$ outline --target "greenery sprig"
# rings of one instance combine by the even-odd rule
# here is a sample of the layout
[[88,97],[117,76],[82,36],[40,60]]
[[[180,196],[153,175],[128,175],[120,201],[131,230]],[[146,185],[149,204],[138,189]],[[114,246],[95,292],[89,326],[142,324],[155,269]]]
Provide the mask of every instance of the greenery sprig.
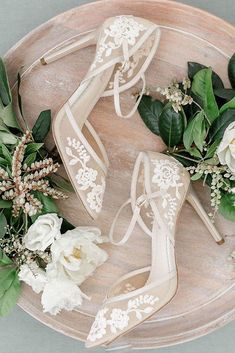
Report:
[[231,171],[228,166],[220,163],[217,153],[217,151],[225,132],[229,125],[235,121],[235,55],[229,60],[228,73],[232,88],[225,88],[222,80],[211,68],[195,62],[188,62],[188,77],[182,80],[182,82],[174,81],[167,87],[162,88],[158,87],[153,90],[148,89],[142,98],[138,108],[141,118],[149,129],[155,134],[161,137],[167,147],[165,153],[170,154],[184,164],[191,174],[192,181],[202,179],[204,184],[210,185],[211,191],[211,201],[212,211],[210,215],[213,221],[215,215],[218,211],[226,218],[235,222],[235,193],[233,192],[235,185],[235,175]]

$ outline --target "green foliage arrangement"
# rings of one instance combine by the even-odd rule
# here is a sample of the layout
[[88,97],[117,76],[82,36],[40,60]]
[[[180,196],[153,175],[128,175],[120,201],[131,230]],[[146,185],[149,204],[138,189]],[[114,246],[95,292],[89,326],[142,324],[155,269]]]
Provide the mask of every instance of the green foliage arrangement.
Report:
[[212,211],[210,215],[212,220],[218,211],[227,219],[235,221],[235,53],[228,63],[228,72],[231,88],[225,88],[222,80],[211,68],[195,62],[188,62],[188,77],[179,82],[175,81],[165,88],[158,87],[153,91],[148,91],[142,98],[138,108],[139,113],[146,126],[155,134],[161,137],[167,147],[165,153],[170,154],[181,162],[190,171],[192,181],[202,179],[203,183],[208,185],[211,190],[211,201]]
[[[9,85],[6,69],[2,59],[0,57],[0,316],[7,315],[15,304],[19,296],[21,287],[18,274],[20,266],[33,260],[40,264],[41,268],[46,265],[45,259],[45,255],[25,249],[22,239],[30,227],[40,215],[59,212],[54,200],[67,197],[63,191],[72,191],[70,183],[56,173],[60,165],[51,158],[43,142],[49,132],[51,123],[51,114],[50,110],[43,111],[39,116],[31,132],[24,118],[20,93],[18,97],[19,109],[25,122],[25,126],[21,127],[18,122],[13,107],[11,91]],[[74,227],[64,219],[62,227],[64,231]],[[18,86],[20,86],[20,76],[18,76]]]

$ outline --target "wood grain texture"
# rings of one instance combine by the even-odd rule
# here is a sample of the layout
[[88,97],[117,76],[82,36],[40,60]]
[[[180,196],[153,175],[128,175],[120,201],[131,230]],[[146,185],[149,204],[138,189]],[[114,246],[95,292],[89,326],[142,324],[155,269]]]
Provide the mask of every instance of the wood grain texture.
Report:
[[[12,86],[21,65],[25,69],[48,49],[65,39],[83,31],[96,27],[107,17],[122,14],[131,14],[144,17],[162,26],[162,36],[160,46],[156,56],[147,73],[147,81],[149,85],[165,85],[173,78],[182,79],[186,74],[187,61],[198,61],[213,67],[228,86],[227,69],[228,57],[232,55],[235,47],[235,28],[222,20],[200,10],[179,3],[157,0],[140,1],[136,0],[104,0],[73,9],[54,18],[31,33],[8,52],[6,60]],[[228,260],[229,253],[235,248],[234,223],[226,222],[220,216],[217,221],[218,229],[227,237],[224,246],[216,245],[198,217],[188,204],[185,204],[179,220],[176,244],[177,260],[179,272],[179,286],[178,291],[172,302],[146,322],[113,343],[111,347],[152,348],[172,345],[190,340],[205,334],[225,324],[235,318],[234,302],[235,298],[235,275],[232,264]],[[112,98],[102,98],[91,114],[90,120],[103,141],[109,155],[110,165],[103,211],[96,224],[106,235],[117,208],[129,197],[130,179],[133,165],[138,152],[142,150],[162,151],[164,146],[160,139],[148,131],[137,114],[130,121],[117,118],[114,111]],[[81,340],[85,339],[95,315],[105,295],[107,288],[121,275],[133,269],[148,265],[150,257],[150,241],[137,227],[135,233],[127,245],[121,248],[108,245],[104,245],[110,256],[108,262],[96,271],[94,277],[86,281],[82,287],[83,292],[92,297],[91,302],[86,302],[80,311],[64,312],[55,317],[43,314],[39,296],[32,292],[28,286],[24,286],[19,305],[30,314],[47,325],[65,334]],[[23,78],[21,93],[24,103],[25,115],[32,126],[40,111],[49,108],[55,113],[76,88],[88,68],[94,54],[94,48],[88,48],[46,66],[37,66]],[[80,202],[72,194],[70,199],[59,203],[61,210],[70,221],[77,225],[94,224],[84,210]],[[131,97],[132,90],[120,98],[125,111],[130,109],[133,104]],[[208,194],[199,183],[197,189],[205,207],[208,208]],[[123,216],[120,228],[120,233],[130,219],[130,211]],[[54,146],[51,135],[47,142],[49,147]]]

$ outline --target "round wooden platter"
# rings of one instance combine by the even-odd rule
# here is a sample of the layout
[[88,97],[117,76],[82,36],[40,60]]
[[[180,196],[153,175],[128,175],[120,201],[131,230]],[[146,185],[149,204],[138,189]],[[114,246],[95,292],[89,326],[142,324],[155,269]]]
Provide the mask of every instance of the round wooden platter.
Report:
[[[107,0],[103,0],[73,9],[54,18],[32,32],[7,53],[6,58],[11,84],[14,85],[17,71],[22,66],[26,69],[48,49],[73,35],[96,27],[108,17],[123,14],[130,14],[146,18],[162,26],[162,36],[158,52],[147,73],[147,81],[149,85],[166,85],[174,78],[181,79],[186,75],[187,61],[196,61],[213,67],[228,86],[227,69],[228,58],[233,54],[235,43],[235,28],[222,20],[200,10],[174,2],[159,0]],[[191,340],[210,332],[235,318],[235,275],[232,264],[227,258],[235,246],[234,225],[219,217],[216,224],[226,240],[224,245],[219,246],[215,243],[202,223],[190,206],[185,203],[180,217],[177,230],[176,249],[179,274],[179,285],[177,294],[169,304],[147,321],[113,343],[110,348],[126,347],[133,348],[153,348],[172,345]],[[133,164],[139,151],[144,150],[162,151],[164,147],[160,139],[147,130],[137,113],[130,121],[117,118],[114,111],[112,98],[105,98],[100,100],[90,116],[90,120],[102,139],[109,155],[110,165],[103,211],[95,224],[87,215],[78,199],[72,194],[68,201],[58,203],[62,212],[69,221],[77,225],[87,225],[94,224],[102,229],[103,235],[107,233],[114,215],[119,206],[128,198]],[[26,285],[18,304],[30,314],[47,325],[67,335],[84,341],[108,288],[119,276],[133,269],[145,266],[150,262],[150,240],[137,228],[134,235],[125,247],[115,247],[107,244],[102,246],[109,252],[109,260],[95,272],[94,276],[86,281],[81,289],[93,299],[84,303],[80,311],[64,312],[54,317],[43,313],[39,297]],[[87,48],[46,66],[37,65],[23,79],[21,90],[25,114],[31,126],[41,110],[51,108],[54,115],[57,110],[69,97],[78,85],[87,70],[94,55],[94,48]],[[134,104],[131,97],[132,89],[121,97],[124,109],[128,110]],[[197,187],[199,195],[208,210],[208,195],[199,183]],[[123,216],[122,222],[123,228],[130,219],[130,211]],[[48,146],[54,145],[51,135],[48,140]]]

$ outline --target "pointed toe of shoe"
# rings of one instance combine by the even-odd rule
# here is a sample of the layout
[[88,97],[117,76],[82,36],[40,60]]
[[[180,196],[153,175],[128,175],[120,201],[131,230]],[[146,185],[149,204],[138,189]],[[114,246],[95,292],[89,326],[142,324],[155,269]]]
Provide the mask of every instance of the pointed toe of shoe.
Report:
[[102,307],[98,312],[92,325],[86,341],[85,346],[87,348],[91,348],[102,345],[106,344],[109,340],[110,336],[108,333],[108,321],[106,317],[106,314],[109,309],[106,307]]

